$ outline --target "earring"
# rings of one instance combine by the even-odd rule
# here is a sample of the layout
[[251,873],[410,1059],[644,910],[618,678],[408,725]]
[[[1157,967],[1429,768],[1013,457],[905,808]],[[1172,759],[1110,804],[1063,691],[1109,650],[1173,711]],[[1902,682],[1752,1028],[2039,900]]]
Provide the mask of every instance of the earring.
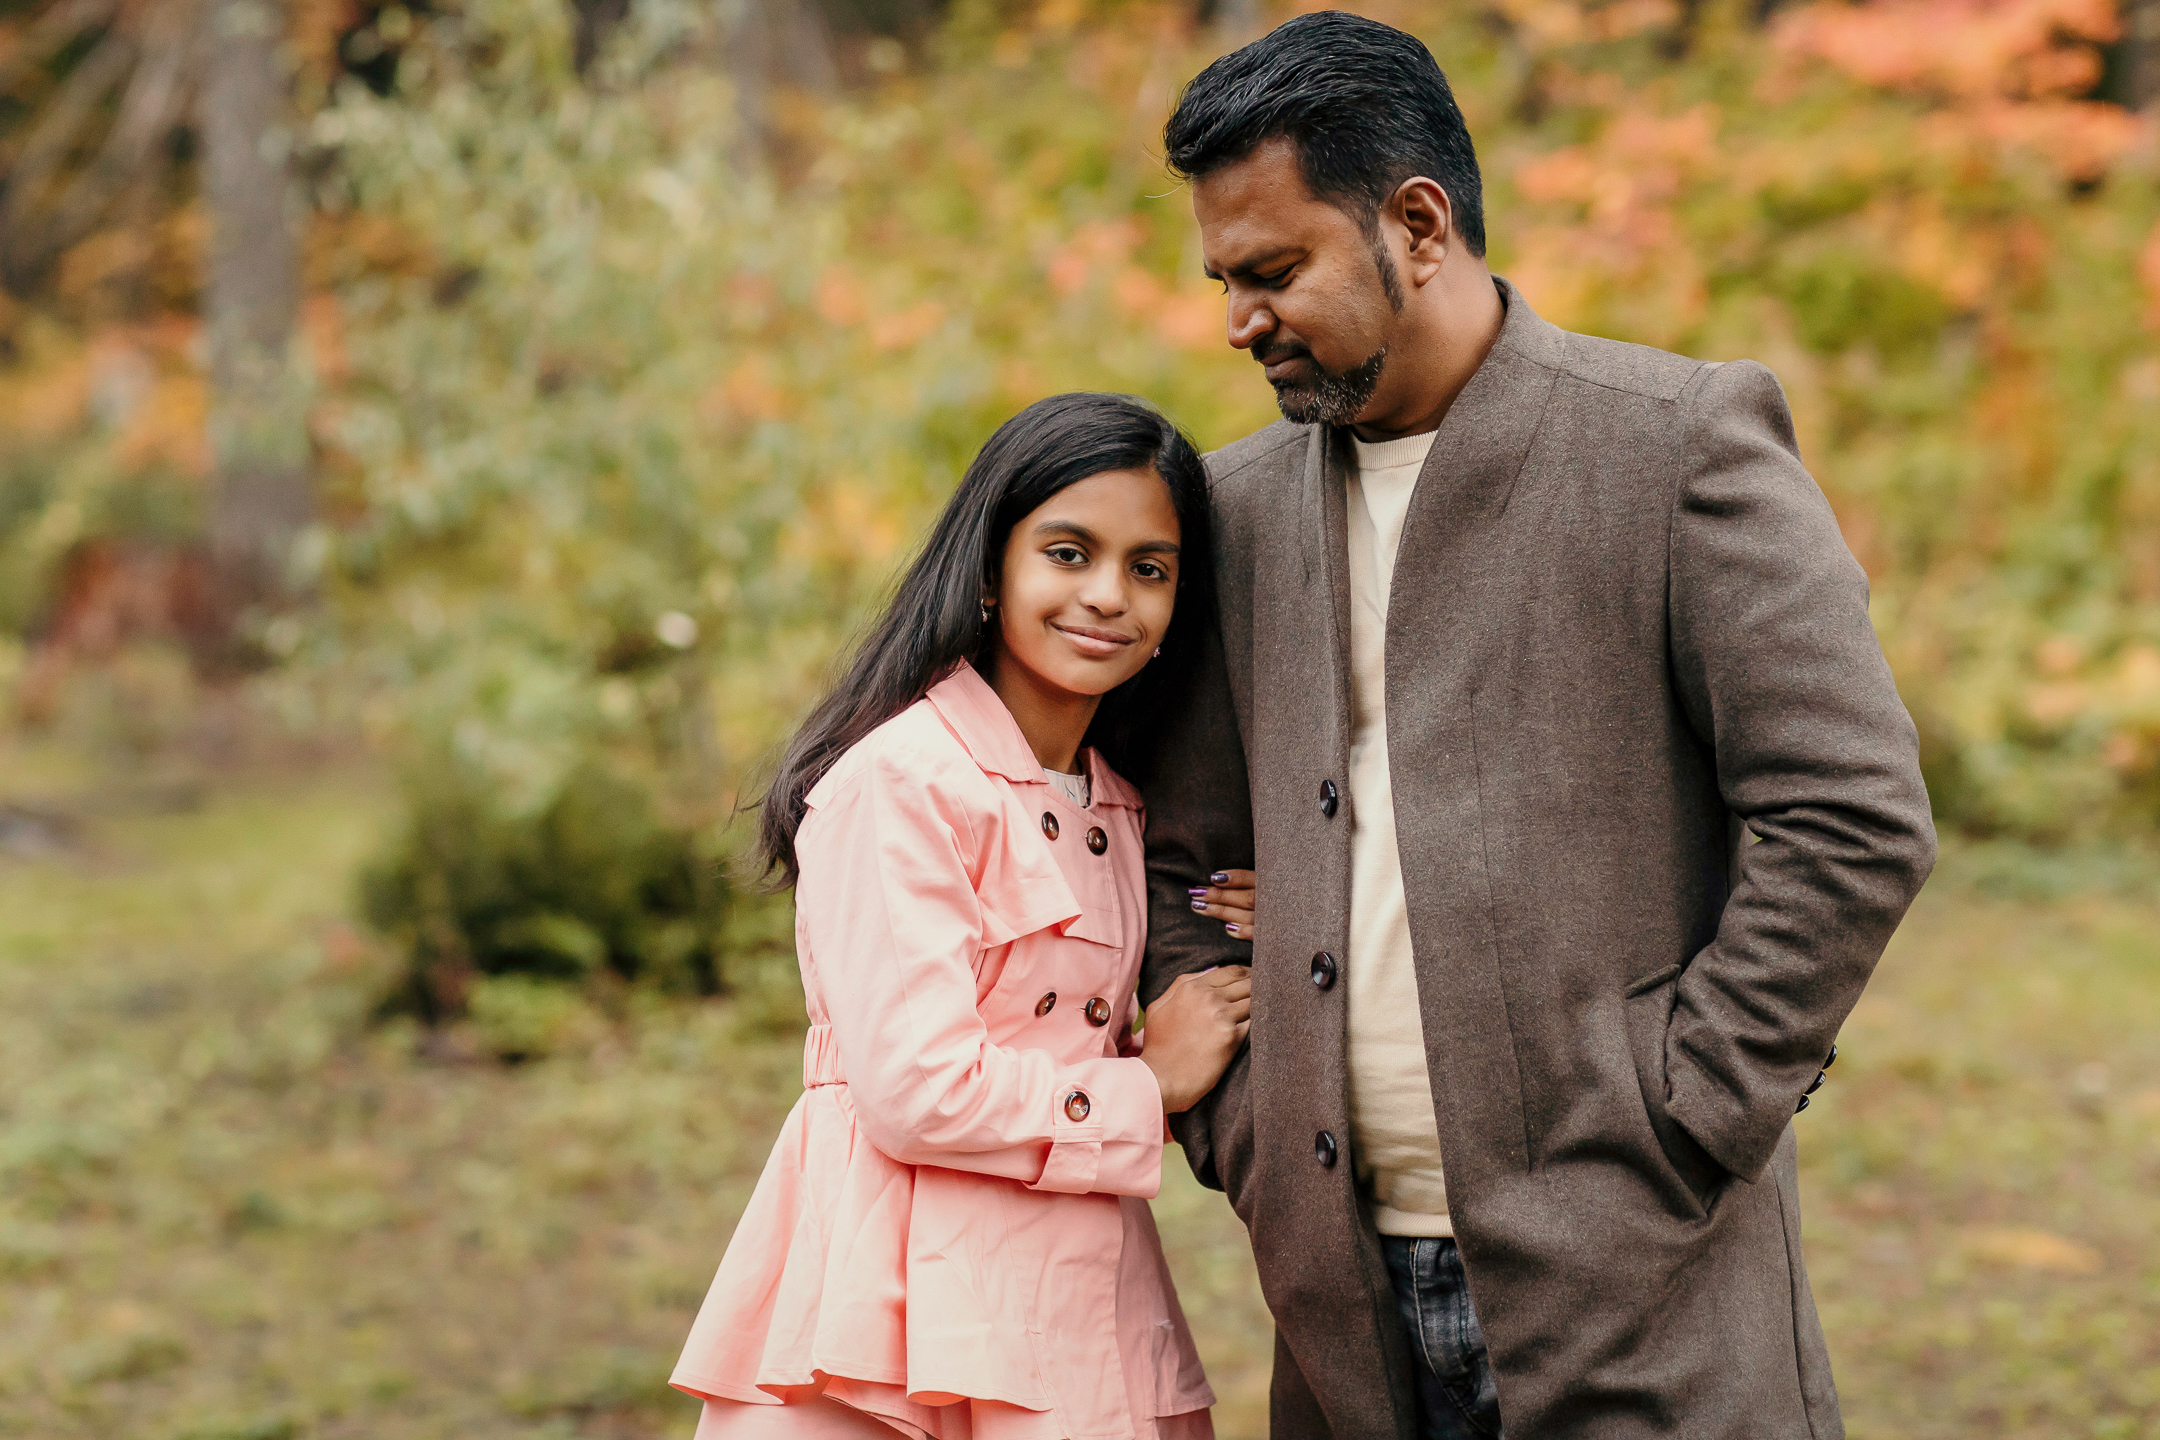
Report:
[[982,623],[986,625],[991,621],[992,605],[987,599],[980,603],[980,618]]
[[1160,646],[1156,646],[1153,651],[1153,656],[1159,658],[1162,652]]

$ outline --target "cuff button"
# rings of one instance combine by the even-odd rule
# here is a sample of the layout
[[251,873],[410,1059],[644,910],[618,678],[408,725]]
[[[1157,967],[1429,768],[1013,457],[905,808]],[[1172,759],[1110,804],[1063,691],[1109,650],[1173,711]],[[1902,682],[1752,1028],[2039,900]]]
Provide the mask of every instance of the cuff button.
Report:
[[1091,1112],[1091,1102],[1085,1093],[1076,1090],[1066,1098],[1064,1109],[1067,1119],[1076,1123],[1085,1121]]

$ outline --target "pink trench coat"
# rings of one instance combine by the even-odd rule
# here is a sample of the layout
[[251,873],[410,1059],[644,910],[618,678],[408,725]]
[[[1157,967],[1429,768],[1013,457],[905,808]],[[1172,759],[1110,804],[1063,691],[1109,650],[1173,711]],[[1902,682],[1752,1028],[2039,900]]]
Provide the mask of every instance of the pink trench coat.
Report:
[[1093,806],[1076,808],[1049,784],[1007,709],[965,664],[845,754],[812,792],[797,841],[796,940],[808,1007],[804,1094],[789,1115],[671,1378],[677,1389],[712,1399],[767,1405],[833,1396],[942,1440],[1139,1440],[1209,1433],[1203,1412],[1213,1401],[1176,1298],[1146,1200],[1158,1192],[1166,1127],[1153,1072],[1119,1046],[1134,1017],[1146,912],[1139,797],[1089,751]]

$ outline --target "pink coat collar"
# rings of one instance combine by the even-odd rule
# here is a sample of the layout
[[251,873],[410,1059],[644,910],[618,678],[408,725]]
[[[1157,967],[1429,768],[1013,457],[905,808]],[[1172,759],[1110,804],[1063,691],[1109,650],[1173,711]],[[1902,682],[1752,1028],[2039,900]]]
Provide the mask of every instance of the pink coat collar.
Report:
[[[1016,721],[997,694],[970,663],[961,662],[930,688],[926,697],[946,725],[981,769],[1015,783],[1048,785],[1042,766],[1036,759]],[[1136,791],[1105,764],[1098,752],[1087,749],[1092,803],[1141,809],[1141,801]]]

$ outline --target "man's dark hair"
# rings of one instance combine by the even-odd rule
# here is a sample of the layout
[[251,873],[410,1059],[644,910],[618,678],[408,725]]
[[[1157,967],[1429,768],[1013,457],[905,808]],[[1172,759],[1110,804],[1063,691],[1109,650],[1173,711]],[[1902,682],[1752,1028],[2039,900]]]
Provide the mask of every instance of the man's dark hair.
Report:
[[1339,206],[1372,229],[1380,207],[1403,181],[1420,174],[1439,183],[1451,200],[1454,226],[1472,255],[1485,255],[1481,181],[1473,143],[1447,80],[1428,49],[1412,35],[1347,12],[1327,11],[1300,16],[1209,65],[1188,85],[1165,129],[1166,161],[1179,177],[1192,181],[1247,157],[1259,145],[1281,135],[1293,141],[1306,182],[1316,196]]

